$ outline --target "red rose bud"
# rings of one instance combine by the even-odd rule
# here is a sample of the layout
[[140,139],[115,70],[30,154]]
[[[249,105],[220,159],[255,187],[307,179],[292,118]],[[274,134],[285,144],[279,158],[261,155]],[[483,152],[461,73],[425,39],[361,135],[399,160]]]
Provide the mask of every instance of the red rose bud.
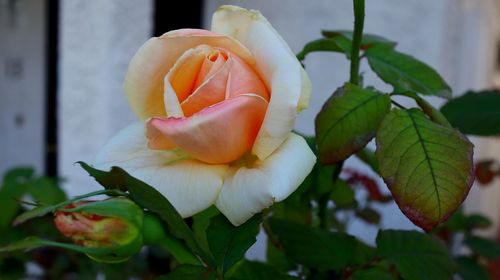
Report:
[[64,235],[72,239],[75,243],[84,247],[110,249],[104,250],[104,254],[88,254],[92,259],[103,262],[118,262],[123,261],[140,251],[143,243],[142,230],[143,219],[144,215],[143,210],[130,200],[125,198],[112,198],[102,201],[95,201],[75,202],[55,212],[55,224],[58,230]]

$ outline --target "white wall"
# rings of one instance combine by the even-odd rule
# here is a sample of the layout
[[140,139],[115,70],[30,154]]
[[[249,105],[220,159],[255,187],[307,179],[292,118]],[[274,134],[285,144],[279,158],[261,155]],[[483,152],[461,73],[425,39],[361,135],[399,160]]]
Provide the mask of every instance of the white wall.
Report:
[[21,165],[34,166],[38,172],[43,172],[44,166],[44,132],[45,70],[45,45],[46,41],[45,26],[45,16],[44,1],[36,0],[24,0],[14,1],[0,0],[0,176],[10,168]]
[[124,98],[122,86],[128,63],[135,52],[152,35],[153,7],[153,0],[62,0],[60,10],[59,81],[59,174],[67,179],[65,186],[72,196],[100,188],[75,162],[81,160],[92,163],[98,150],[112,135],[135,119]]

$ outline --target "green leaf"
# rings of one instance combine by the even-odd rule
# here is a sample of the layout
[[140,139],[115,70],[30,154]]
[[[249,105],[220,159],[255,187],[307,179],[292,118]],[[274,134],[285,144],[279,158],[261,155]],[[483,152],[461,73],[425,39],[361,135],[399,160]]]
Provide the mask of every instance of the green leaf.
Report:
[[202,266],[184,264],[177,267],[170,273],[159,277],[155,278],[155,280],[215,280],[216,276],[213,272]]
[[284,201],[279,203],[275,203],[272,208],[273,210],[273,216],[289,220],[300,223],[306,224],[310,224],[312,221],[312,209],[308,199],[307,198],[295,197],[290,196]]
[[428,102],[417,94],[413,92],[406,92],[401,94],[401,95],[406,96],[412,98],[416,101],[417,104],[428,117],[433,121],[444,126],[451,127],[453,127],[452,126],[443,114]]
[[282,251],[276,247],[276,245],[272,242],[270,238],[269,237],[267,241],[266,252],[266,260],[268,264],[272,266],[276,269],[283,272],[287,272],[295,269],[296,268],[296,264]]
[[386,269],[379,267],[373,267],[365,269],[359,270],[358,270],[351,276],[347,279],[352,280],[395,280],[397,279],[391,272]]
[[183,242],[176,238],[171,236],[165,229],[161,219],[154,214],[145,211],[144,216],[142,232],[143,236],[143,241],[144,245],[150,245],[150,246],[163,249],[169,253],[181,264],[188,264],[199,265],[201,264],[199,259],[191,253],[191,251],[185,246]]
[[402,212],[415,224],[428,231],[446,219],[455,211],[465,198],[473,182],[473,164],[472,160],[473,146],[464,136],[454,129],[436,124],[425,117],[423,113],[417,109],[404,110],[394,109],[386,117],[381,124],[376,136],[377,144],[376,155],[380,165],[381,174]]
[[[362,37],[361,45],[361,49],[367,49],[373,46],[378,45],[383,45],[387,47],[396,47],[397,43],[383,37],[376,35],[364,33]],[[345,30],[323,30],[322,35],[327,38],[335,38],[341,36],[347,39],[352,43],[353,36],[353,32]],[[350,54],[350,48],[349,51]]]
[[42,239],[34,236],[30,236],[22,240],[17,241],[9,244],[0,248],[0,252],[8,252],[22,250],[26,251],[46,246],[50,246],[62,248],[84,253],[100,255],[114,252],[114,248],[97,248],[85,247],[76,245],[57,242]]
[[334,201],[336,207],[342,208],[346,208],[353,207],[355,204],[355,195],[354,191],[345,181],[341,179],[338,179],[334,182],[332,190],[330,194],[330,198]]
[[193,222],[192,224],[192,228],[200,244],[206,252],[210,251],[207,240],[206,231],[210,223],[210,219],[215,216],[221,213],[214,205],[203,211],[194,215],[192,218]]
[[281,273],[275,269],[275,267],[263,263],[252,261],[245,261],[247,260],[240,262],[231,269],[226,275],[225,279],[232,280],[251,280],[260,279],[264,280],[268,279],[279,280],[287,280],[300,279]]
[[9,170],[4,176],[2,184],[0,188],[0,203],[1,207],[0,216],[0,228],[6,228],[10,226],[12,220],[18,212],[20,208],[19,200],[26,192],[33,178],[34,170],[31,168],[22,167]]
[[[277,236],[287,255],[293,260],[306,266],[323,270],[340,270],[348,266],[357,264],[361,260],[365,260],[369,253],[366,246],[359,245],[361,242],[354,237],[344,233],[335,232],[331,232],[279,219],[274,218],[269,220],[270,227],[273,233]],[[360,248],[358,250],[353,248]]]
[[493,240],[483,238],[475,236],[467,236],[464,241],[464,244],[470,248],[473,252],[481,256],[483,256],[489,259],[493,259],[497,260],[500,259],[500,246]]
[[351,249],[354,251],[354,256],[352,260],[352,264],[355,265],[359,265],[363,266],[365,265],[371,261],[376,257],[376,249],[365,244],[365,243],[358,241],[355,246],[355,247]]
[[[307,55],[313,52],[335,52],[344,53],[348,59],[350,59],[352,47],[353,32],[340,30],[338,31],[323,31],[322,33],[325,38],[318,39],[310,42],[305,45],[300,53],[297,54],[297,58],[301,61],[303,61]],[[397,44],[394,42],[379,36],[370,34],[364,34],[361,43],[361,49],[367,49],[376,45],[383,45],[386,47],[392,48]]]
[[122,169],[116,168],[118,169],[113,169],[113,168],[109,171],[104,171],[96,169],[92,167],[83,161],[79,161],[75,163],[77,163],[91,176],[102,186],[106,189],[116,189],[124,191],[128,191],[125,180],[126,175],[123,174]]
[[145,183],[131,176],[125,171],[118,167],[113,167],[108,172],[95,169],[82,162],[78,162],[82,167],[103,186],[108,189],[128,190],[131,199],[141,206],[158,215],[161,219],[165,221],[173,235],[186,241],[187,245],[194,253],[199,255],[204,261],[211,265],[215,262],[207,251],[203,249],[197,240],[194,234],[181,216],[172,205],[162,194],[152,187]]
[[456,265],[449,253],[445,245],[439,240],[433,236],[415,231],[391,230],[380,230],[376,239],[378,255],[387,259],[396,266],[397,270],[401,273],[402,278],[409,280],[446,279],[451,279],[456,269]]
[[458,128],[462,133],[476,135],[485,136],[500,135],[500,90],[495,91],[486,91],[474,92],[470,91],[459,97],[451,100],[442,107],[441,111],[454,127]]
[[491,279],[489,274],[487,270],[479,264],[477,260],[469,257],[462,256],[455,259],[458,265],[458,273],[462,280],[487,280]]
[[312,52],[336,52],[345,53],[348,58],[350,58],[351,46],[351,41],[341,36],[338,36],[333,38],[323,38],[312,41],[306,44],[301,51],[297,55],[297,60],[303,61],[308,54]]
[[395,51],[394,49],[383,46],[376,46],[367,50],[365,54],[368,59],[369,64],[372,69],[380,78],[394,87],[394,92],[399,93],[410,91],[422,94],[439,96],[447,98],[451,98],[451,89],[441,76],[432,68],[426,64],[408,55]]
[[346,83],[344,86],[339,88],[335,92],[324,105],[322,109],[315,119],[317,140],[321,161],[326,164],[338,162],[344,160],[354,153],[360,150],[374,137],[377,128],[384,117],[389,111],[391,101],[389,96],[370,89],[364,89],[353,84]]
[[465,215],[461,209],[457,210],[443,225],[450,230],[454,232],[461,231],[470,231],[476,229],[484,229],[489,228],[492,224],[491,220],[485,216],[478,214]]
[[41,177],[34,180],[30,186],[29,191],[34,200],[39,203],[44,204],[56,204],[65,201],[67,198],[65,192],[60,188],[58,179],[54,178],[46,177]]
[[315,176],[313,189],[314,193],[320,196],[328,193],[332,191],[334,183],[333,178],[334,173],[338,172],[338,165],[333,165],[327,166],[317,163],[314,172],[313,176]]
[[489,228],[492,224],[492,221],[487,217],[483,215],[479,214],[472,214],[468,216],[467,215],[466,220],[467,228],[471,230],[474,229],[485,229]]
[[260,228],[261,219],[260,215],[256,215],[246,222],[238,227],[234,226],[226,219],[224,215],[220,214],[210,219],[210,224],[207,229],[207,238],[208,244],[215,259],[218,266],[222,267],[223,271],[226,271],[243,257],[246,252],[256,241],[256,237],[259,232]]
[[370,149],[366,147],[356,153],[356,157],[369,166],[374,172],[379,173],[380,173],[379,166],[378,162],[375,155],[375,152]]
[[14,219],[13,224],[15,226],[25,222],[26,221],[37,217],[41,217],[56,210],[60,206],[56,205],[50,205],[46,206],[40,206],[36,207],[29,211],[24,212],[20,215]]
[[16,226],[29,220],[34,218],[41,217],[58,209],[70,204],[71,203],[88,197],[105,194],[112,196],[124,195],[126,193],[116,190],[100,190],[102,191],[97,191],[75,197],[71,199],[54,205],[49,205],[39,206],[32,209],[23,213],[14,219],[12,223],[15,227]]

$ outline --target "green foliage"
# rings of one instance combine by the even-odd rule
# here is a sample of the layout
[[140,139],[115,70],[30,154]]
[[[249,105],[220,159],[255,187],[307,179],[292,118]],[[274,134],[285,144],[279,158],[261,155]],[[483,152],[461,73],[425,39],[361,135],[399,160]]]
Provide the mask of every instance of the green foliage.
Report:
[[231,280],[252,280],[256,279],[283,280],[288,280],[299,279],[279,272],[272,266],[263,263],[252,261],[242,261],[237,264],[226,274],[226,279]]
[[416,224],[426,230],[430,230],[454,212],[465,198],[473,182],[472,165],[472,151],[473,145],[461,134],[456,130],[433,123],[419,110],[415,109],[405,110],[394,109],[386,117],[381,124],[377,134],[377,148],[376,155],[379,162],[381,173],[402,212]]
[[[301,61],[305,59],[307,55],[313,52],[333,52],[344,53],[349,60],[351,57],[352,49],[353,31],[337,30],[332,31],[323,31],[322,34],[325,37],[310,42],[305,45],[301,51],[297,54],[297,58]],[[380,36],[369,34],[363,34],[361,42],[361,49],[367,49],[376,45],[383,45],[390,48],[394,47],[396,43]]]
[[[361,43],[360,49],[367,49],[376,45],[383,45],[387,47],[396,47],[397,43],[378,35],[363,33]],[[327,38],[335,38],[340,36],[345,38],[349,40],[350,42],[349,46],[351,46],[353,38],[354,32],[349,30],[323,30],[322,35]]]
[[200,246],[202,246],[205,251],[210,251],[207,239],[206,231],[210,223],[211,218],[220,214],[219,210],[214,206],[213,206],[199,213],[195,214],[192,218],[193,222],[192,224],[192,228],[199,242]]
[[322,270],[340,270],[348,266],[353,266],[367,261],[372,257],[370,249],[359,241],[354,237],[344,233],[331,232],[279,219],[271,219],[269,222],[272,233],[277,237],[284,250],[289,257],[295,261],[308,267],[316,268]]
[[20,215],[15,218],[12,223],[14,225],[18,225],[23,223],[34,218],[41,217],[48,214],[53,212],[58,209],[77,201],[90,197],[103,194],[114,196],[124,195],[124,193],[120,191],[116,190],[106,190],[100,191],[93,192],[83,195],[77,196],[72,199],[64,201],[60,203],[53,205],[46,205],[38,206],[28,211],[24,212]]
[[30,168],[16,168],[8,171],[4,177],[0,190],[0,205],[2,205],[2,211],[0,211],[0,228],[9,228],[11,220],[15,217],[20,208],[19,200],[26,192],[29,186],[29,182],[33,179],[34,170]]
[[451,89],[441,76],[433,69],[429,66],[411,56],[395,51],[394,49],[383,46],[376,46],[367,50],[365,54],[372,69],[380,78],[394,87],[394,92],[399,93],[408,92],[414,92],[427,95],[434,95],[447,98],[451,98]]
[[455,259],[458,265],[458,274],[462,280],[489,280],[490,276],[487,270],[480,265],[475,259],[468,257],[461,256]]
[[370,149],[366,147],[356,153],[356,157],[369,166],[375,173],[379,173],[380,172],[379,167],[379,165],[374,152]]
[[326,52],[324,51],[345,53],[347,57],[350,57],[351,46],[349,40],[341,36],[333,38],[323,38],[312,41],[306,44],[302,50],[302,51],[297,54],[297,58],[301,61],[304,60],[307,55],[312,52]]
[[396,280],[397,278],[390,272],[386,269],[381,267],[373,267],[365,269],[357,270],[352,276],[347,279],[351,280]]
[[445,245],[437,239],[430,235],[414,231],[390,230],[380,230],[376,240],[377,246],[377,254],[382,257],[387,258],[391,263],[395,265],[403,278],[409,280],[444,279],[451,279],[456,268],[456,264],[451,257]]
[[206,267],[193,265],[189,265],[185,264],[186,265],[181,265],[175,268],[171,273],[155,278],[157,280],[216,280],[216,274],[212,271],[208,270]]
[[46,177],[39,177],[34,180],[30,185],[29,192],[35,202],[42,204],[55,204],[63,202],[67,199],[65,194],[63,190],[59,186],[58,179],[54,178]]
[[166,232],[163,224],[159,217],[156,215],[146,212],[144,214],[143,227],[142,232],[144,245],[156,246],[164,249],[172,255],[180,264],[184,264],[201,265],[199,259],[195,256],[191,252],[180,240],[172,236]]
[[485,136],[500,135],[500,91],[491,91],[484,91],[476,92],[470,91],[459,97],[451,100],[442,107],[441,111],[454,127],[466,134]]
[[411,92],[408,92],[400,94],[414,99],[415,100],[417,104],[428,117],[434,122],[443,125],[443,126],[452,127],[452,126],[443,114],[433,106],[424,99],[419,96],[418,94]]
[[489,259],[500,259],[500,245],[495,242],[495,241],[476,236],[467,236],[464,241],[464,244],[469,247],[472,251],[478,255],[484,256]]
[[2,207],[2,211],[0,211],[0,229],[7,229],[10,225],[10,223],[20,210],[20,202],[24,195],[30,195],[33,200],[39,204],[54,204],[66,200],[66,194],[60,189],[58,179],[41,176],[37,178],[33,169],[28,167],[21,167],[9,170],[5,175],[2,183],[0,186],[0,204]]
[[[35,236],[31,236],[22,240],[16,241],[18,242],[13,242],[6,246],[0,248],[0,252],[6,252],[22,250],[30,250],[45,246],[50,246],[68,249],[71,250],[83,253],[97,255],[116,254],[116,248],[107,248],[103,247],[99,248],[84,247],[82,246],[45,240]],[[121,261],[124,256],[117,256],[117,261]],[[126,257],[127,259],[131,256],[127,256],[129,257]]]
[[256,242],[256,237],[259,231],[261,222],[261,217],[257,215],[253,217],[242,225],[238,227],[234,226],[221,214],[210,219],[210,223],[206,233],[209,247],[215,259],[217,266],[222,268],[222,271],[226,272],[230,268],[237,262],[244,257],[245,252]]
[[268,239],[266,250],[266,258],[267,264],[271,265],[277,270],[284,272],[295,270],[297,266],[283,251],[278,248],[279,244],[272,244],[277,241]]
[[325,103],[322,109],[316,118],[316,130],[317,140],[321,161],[324,163],[335,163],[344,160],[351,155],[362,149],[374,136],[379,124],[390,109],[390,98],[389,96],[370,89],[365,89],[348,83],[336,90],[329,100]]
[[484,229],[488,228],[492,225],[492,221],[484,215],[477,214],[465,215],[461,209],[459,209],[443,224],[443,228],[444,227],[453,232],[459,232],[461,231],[466,232],[470,232],[475,229]]
[[342,208],[352,207],[355,202],[355,195],[354,191],[344,180],[338,179],[333,183],[333,187],[330,193],[330,197],[337,207]]

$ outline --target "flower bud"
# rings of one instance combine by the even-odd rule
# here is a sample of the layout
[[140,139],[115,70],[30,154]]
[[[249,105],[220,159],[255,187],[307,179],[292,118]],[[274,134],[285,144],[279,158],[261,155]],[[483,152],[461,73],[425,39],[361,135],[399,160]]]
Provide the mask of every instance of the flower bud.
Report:
[[70,238],[78,245],[89,248],[109,249],[98,253],[86,254],[93,259],[102,262],[122,262],[140,251],[143,243],[142,228],[144,214],[142,209],[129,199],[123,198],[111,198],[103,201],[89,201],[72,203],[63,208],[59,209],[55,214],[55,224],[58,230],[64,235]]

